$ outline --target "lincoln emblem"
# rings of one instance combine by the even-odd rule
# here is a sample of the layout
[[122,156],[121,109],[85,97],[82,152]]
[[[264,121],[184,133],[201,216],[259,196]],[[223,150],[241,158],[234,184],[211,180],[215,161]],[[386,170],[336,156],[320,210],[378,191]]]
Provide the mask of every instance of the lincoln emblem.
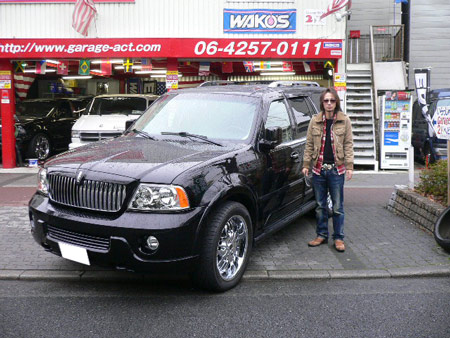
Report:
[[79,184],[82,182],[83,178],[83,172],[81,171],[79,171],[76,176],[76,183]]

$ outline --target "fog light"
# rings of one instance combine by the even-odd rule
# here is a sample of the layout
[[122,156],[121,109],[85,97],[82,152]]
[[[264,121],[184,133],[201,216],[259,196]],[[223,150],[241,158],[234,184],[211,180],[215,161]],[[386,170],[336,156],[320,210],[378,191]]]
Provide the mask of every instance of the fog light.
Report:
[[158,249],[159,245],[159,242],[156,237],[152,236],[148,236],[150,237],[147,237],[146,244],[148,248],[154,251],[154,250]]

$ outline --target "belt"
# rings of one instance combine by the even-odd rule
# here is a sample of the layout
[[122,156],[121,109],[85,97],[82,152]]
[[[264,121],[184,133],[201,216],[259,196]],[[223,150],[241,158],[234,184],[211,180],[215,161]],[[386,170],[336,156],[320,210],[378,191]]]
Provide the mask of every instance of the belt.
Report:
[[335,164],[331,164],[323,163],[322,166],[322,170],[330,170],[334,168],[335,168]]

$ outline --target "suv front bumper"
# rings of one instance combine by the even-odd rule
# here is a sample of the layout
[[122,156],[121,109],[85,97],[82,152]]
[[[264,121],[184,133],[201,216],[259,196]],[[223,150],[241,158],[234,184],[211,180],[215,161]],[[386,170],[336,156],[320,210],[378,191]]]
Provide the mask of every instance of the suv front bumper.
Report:
[[[61,256],[60,242],[74,245],[87,251],[90,264],[94,265],[141,272],[162,271],[173,271],[174,266],[186,268],[197,258],[196,245],[200,220],[205,208],[195,208],[186,212],[170,213],[151,213],[125,212],[116,216],[98,214],[51,204],[48,198],[36,193],[29,202],[29,214],[32,233],[35,240],[48,251]],[[159,248],[153,251],[146,246],[146,240],[147,236],[155,236],[159,242]]]

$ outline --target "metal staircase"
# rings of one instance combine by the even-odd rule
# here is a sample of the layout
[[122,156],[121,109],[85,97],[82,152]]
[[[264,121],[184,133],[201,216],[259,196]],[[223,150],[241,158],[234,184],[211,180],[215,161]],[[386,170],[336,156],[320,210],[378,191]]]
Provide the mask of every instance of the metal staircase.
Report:
[[345,110],[352,123],[354,150],[354,161],[355,165],[372,166],[377,172],[378,166],[376,151],[375,129],[372,96],[372,78],[371,67],[369,63],[366,64],[347,64],[347,89]]

